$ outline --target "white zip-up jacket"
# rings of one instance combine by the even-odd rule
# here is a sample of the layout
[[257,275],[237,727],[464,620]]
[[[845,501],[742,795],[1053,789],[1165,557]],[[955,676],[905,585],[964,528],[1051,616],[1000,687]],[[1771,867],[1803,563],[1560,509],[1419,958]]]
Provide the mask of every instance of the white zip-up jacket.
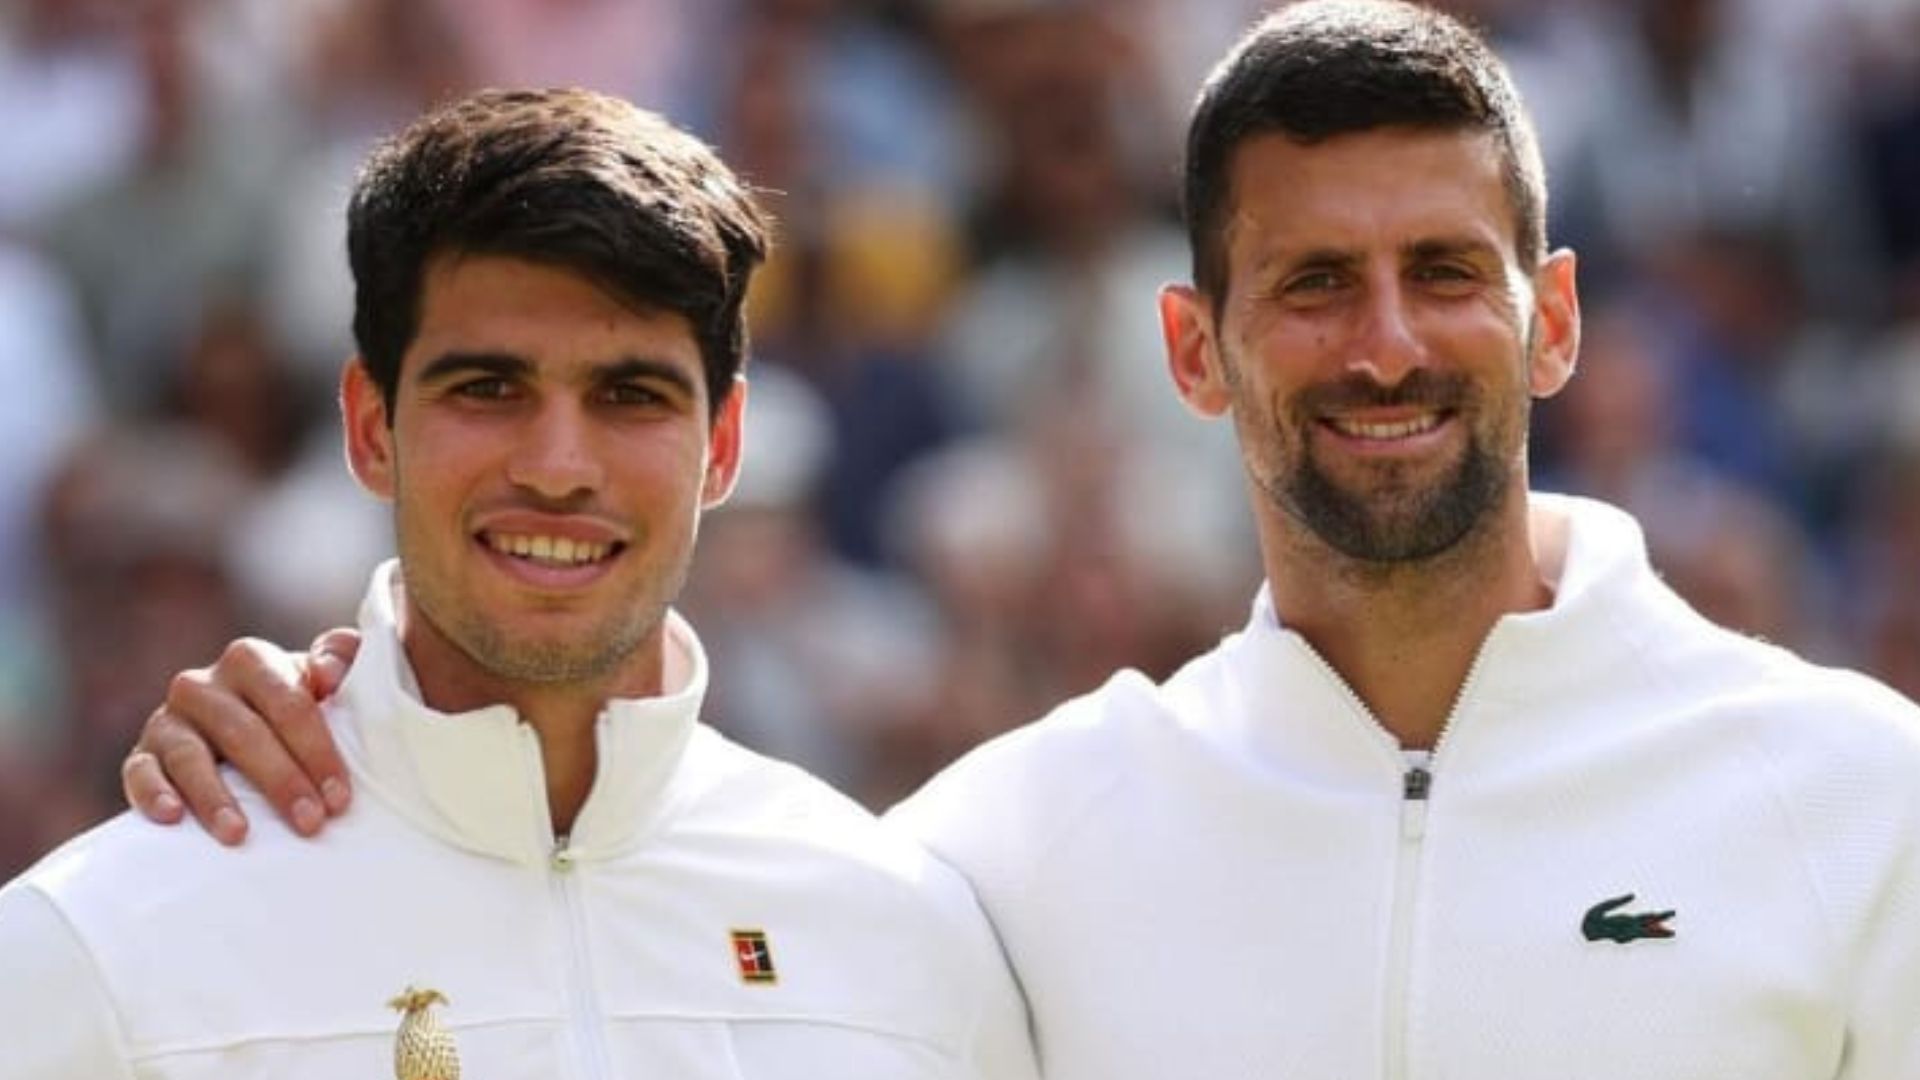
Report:
[[165,829],[125,815],[67,844],[0,893],[0,1077],[4,1080],[340,1080],[391,1076],[398,1016],[386,1003],[408,986],[439,990],[450,1002],[436,1011],[472,1080],[703,1080],[1025,1080],[1033,1075],[1024,1011],[990,932],[964,881],[811,776],[744,751],[695,721],[708,673],[697,638],[674,616],[669,636],[685,678],[677,693],[610,704],[598,723],[599,775],[567,842],[553,837],[536,737],[506,706],[447,717],[420,704],[395,633],[388,573],[383,568],[362,607],[363,649],[331,711],[358,793],[354,808],[313,842],[286,833],[257,795],[244,794],[256,831],[241,850],[223,849],[193,829]]
[[1920,1080],[1920,710],[1883,686],[1710,626],[1650,572],[1638,527],[1625,514],[1592,502],[1534,496],[1536,512],[1568,519],[1571,536],[1551,609],[1502,619],[1490,634],[1428,767],[1415,767],[1328,665],[1259,598],[1248,626],[1159,686],[1133,672],[964,758],[894,814],[972,881],[1023,983],[1047,1080],[1536,1080]]

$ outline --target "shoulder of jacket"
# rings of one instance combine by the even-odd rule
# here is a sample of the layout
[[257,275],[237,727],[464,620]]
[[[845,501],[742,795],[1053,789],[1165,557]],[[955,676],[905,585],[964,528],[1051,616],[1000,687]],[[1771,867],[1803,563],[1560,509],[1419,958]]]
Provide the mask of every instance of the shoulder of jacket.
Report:
[[1843,926],[1857,921],[1872,904],[1892,867],[1903,865],[1920,875],[1920,708],[1888,687],[1861,673],[1818,666],[1782,652],[1757,679],[1729,693],[1720,704],[1725,734],[1745,742],[1756,756],[1747,758],[1776,793],[1794,823],[1799,852]]
[[1819,665],[1782,648],[1756,642],[1752,665],[1737,682],[1731,680],[1725,697],[1767,725],[1768,729],[1798,744],[1823,745],[1839,753],[1851,749],[1893,762],[1907,771],[1920,770],[1920,707],[1887,685],[1859,671]]
[[1127,760],[1141,728],[1167,719],[1166,688],[1130,669],[1119,672],[1094,690],[1064,702],[1040,718],[1011,729],[976,746],[940,772],[907,803],[917,802],[923,795],[944,798],[992,797],[995,801],[1035,799],[1054,805],[1076,793],[1096,790],[1127,769]]
[[1125,670],[1094,691],[1060,705],[1044,717],[982,743],[932,778],[917,792],[889,811],[886,819],[961,871],[977,890],[988,888],[986,881],[1022,880],[1109,798],[1142,780],[1152,749],[1149,732],[1165,728],[1170,719],[1161,688],[1139,673]]
[[[153,823],[128,810],[66,841],[23,874],[19,880],[41,891],[84,939],[105,926],[124,926],[186,910],[205,910],[221,903],[245,903],[250,879],[286,874],[291,866],[310,866],[315,874],[323,874],[318,843],[294,835],[259,794],[230,773],[227,778],[252,825],[241,848],[225,848],[190,821],[171,826]],[[381,812],[370,805],[356,809],[357,822],[336,821],[331,830],[363,828],[366,819]]]

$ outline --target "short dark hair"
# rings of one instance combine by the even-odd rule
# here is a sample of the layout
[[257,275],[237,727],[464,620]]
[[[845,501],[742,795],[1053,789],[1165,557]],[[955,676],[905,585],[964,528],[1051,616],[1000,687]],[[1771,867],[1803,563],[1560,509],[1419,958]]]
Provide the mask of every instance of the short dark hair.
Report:
[[673,311],[689,320],[700,348],[711,409],[716,409],[743,365],[747,339],[741,305],[753,270],[767,255],[770,224],[751,194],[709,147],[656,115],[614,98],[582,90],[489,90],[435,109],[377,147],[358,175],[348,210],[348,253],[355,284],[354,336],[362,360],[392,411],[403,355],[418,328],[423,280],[433,259],[461,255],[506,255],[575,271],[637,309]]
[[1223,223],[1234,192],[1229,190],[1231,157],[1242,141],[1276,132],[1302,144],[1385,127],[1489,132],[1498,140],[1514,223],[1518,259],[1530,270],[1545,257],[1545,175],[1533,127],[1502,63],[1482,38],[1451,16],[1401,0],[1307,0],[1272,13],[1254,26],[1216,67],[1202,87],[1187,130],[1183,204],[1197,289],[1219,302],[1228,287]]

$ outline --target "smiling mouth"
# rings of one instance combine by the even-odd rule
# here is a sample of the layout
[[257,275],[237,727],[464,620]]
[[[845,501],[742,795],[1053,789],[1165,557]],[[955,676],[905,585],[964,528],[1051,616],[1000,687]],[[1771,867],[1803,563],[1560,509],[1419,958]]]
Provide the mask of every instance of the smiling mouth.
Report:
[[554,536],[519,534],[483,533],[478,539],[497,553],[541,565],[560,567],[586,566],[605,561],[618,554],[626,546],[619,542],[594,542]]
[[1340,434],[1351,438],[1378,441],[1387,441],[1409,438],[1437,429],[1451,414],[1446,412],[1434,412],[1402,420],[1388,421],[1371,421],[1348,417],[1329,417],[1323,420],[1326,425]]

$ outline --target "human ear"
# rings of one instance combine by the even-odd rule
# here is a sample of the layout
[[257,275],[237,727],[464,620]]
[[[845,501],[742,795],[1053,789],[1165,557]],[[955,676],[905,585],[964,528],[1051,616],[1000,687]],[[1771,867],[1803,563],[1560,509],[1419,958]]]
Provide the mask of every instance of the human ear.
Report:
[[1576,368],[1580,342],[1581,320],[1576,281],[1577,258],[1571,250],[1561,249],[1548,256],[1534,273],[1533,337],[1528,364],[1529,388],[1534,397],[1544,399],[1557,394],[1571,378]]
[[748,393],[748,383],[745,377],[737,374],[714,416],[709,439],[705,475],[702,488],[702,509],[711,509],[723,503],[735,487],[742,458],[742,444],[745,406]]
[[370,492],[384,499],[392,499],[395,488],[395,458],[392,427],[385,399],[363,360],[356,355],[344,365],[341,378],[340,401],[349,467],[356,479]]
[[1209,300],[1192,286],[1166,285],[1159,291],[1159,311],[1169,370],[1181,399],[1191,411],[1204,418],[1216,418],[1227,411],[1231,398],[1221,365],[1215,327]]

